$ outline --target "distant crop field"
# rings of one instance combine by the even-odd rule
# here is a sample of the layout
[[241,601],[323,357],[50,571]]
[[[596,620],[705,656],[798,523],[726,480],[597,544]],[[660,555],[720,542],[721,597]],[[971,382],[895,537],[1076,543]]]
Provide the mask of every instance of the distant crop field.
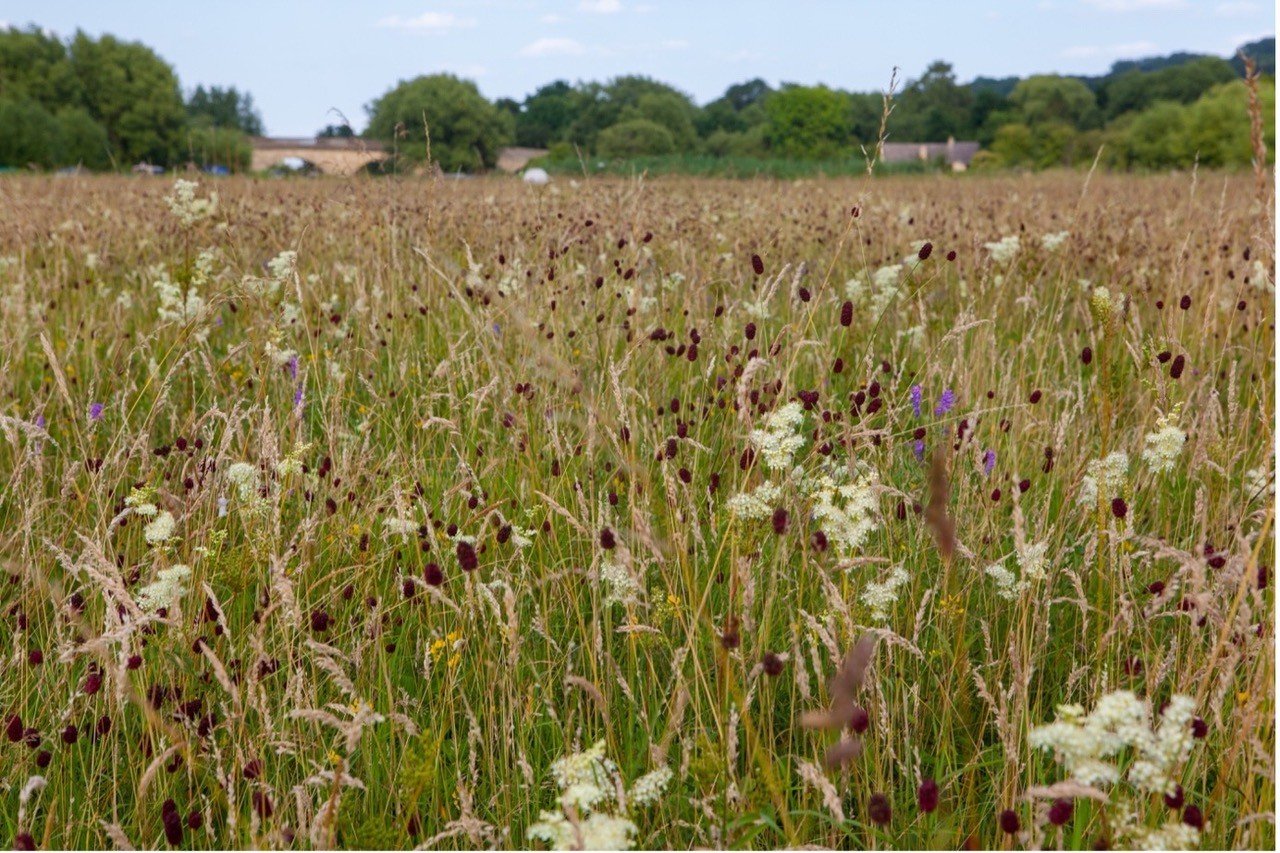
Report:
[[21,848],[997,848],[1275,848],[1274,419],[1274,206],[1249,175],[1175,175],[903,176],[787,182],[557,178],[540,188],[513,179],[297,181],[3,177],[0,186],[0,843]]

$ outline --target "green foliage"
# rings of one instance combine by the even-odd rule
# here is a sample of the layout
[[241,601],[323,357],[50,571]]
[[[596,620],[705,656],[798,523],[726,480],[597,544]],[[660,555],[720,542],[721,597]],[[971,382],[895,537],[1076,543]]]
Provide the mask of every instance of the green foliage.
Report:
[[963,137],[968,135],[970,114],[974,98],[970,88],[957,86],[951,64],[941,61],[934,61],[922,77],[908,84],[901,94],[890,122],[890,128],[896,139],[924,142],[944,142],[949,137]]
[[249,170],[252,158],[252,145],[247,134],[239,129],[213,126],[196,126],[187,133],[185,153],[188,159],[201,167],[217,165],[225,166],[235,173]]
[[1189,162],[1193,155],[1188,137],[1189,111],[1186,107],[1169,101],[1164,101],[1155,104],[1135,117],[1128,125],[1123,134],[1121,156],[1124,163],[1154,168],[1165,168],[1181,166]]
[[1095,95],[1085,84],[1078,80],[1057,75],[1035,75],[1017,83],[1008,98],[1018,112],[1022,122],[1030,126],[1047,122],[1064,121],[1077,128],[1095,127],[1101,122]]
[[100,124],[82,107],[65,108],[57,114],[59,141],[58,155],[60,165],[77,165],[94,170],[105,170],[111,167],[111,147],[105,128]]
[[515,117],[516,125],[515,136],[517,145],[539,148],[545,148],[556,142],[563,142],[565,134],[574,117],[574,105],[573,88],[565,81],[559,80],[543,86],[526,98],[520,111]]
[[1227,61],[1212,57],[1201,57],[1187,63],[1151,72],[1129,71],[1111,80],[1102,91],[1105,101],[1105,113],[1109,119],[1126,112],[1140,111],[1160,100],[1186,104],[1194,101],[1215,85],[1235,79],[1235,72]]
[[180,150],[185,117],[178,81],[172,69],[149,48],[137,42],[122,42],[109,35],[96,40],[78,31],[69,48],[70,63],[82,89],[89,114],[104,127],[118,161],[128,164],[142,161],[159,164],[172,163]]
[[9,29],[0,31],[0,98],[13,101],[29,99],[53,113],[62,106],[82,104],[84,97],[83,87],[68,60],[66,45],[32,25],[26,30]]
[[674,137],[668,129],[653,121],[641,118],[621,122],[606,129],[599,135],[597,146],[598,155],[605,158],[621,158],[648,155],[660,155],[673,153],[677,148]]
[[235,87],[224,89],[215,85],[207,90],[202,85],[197,87],[186,105],[186,112],[193,125],[207,125],[217,128],[237,129],[247,135],[258,136],[263,135],[263,121],[254,104],[251,94],[238,92]]
[[768,96],[764,105],[767,121],[766,138],[772,151],[781,156],[802,159],[817,159],[833,156],[850,145],[847,101],[841,94],[824,86],[807,87],[790,85]]
[[0,165],[24,167],[31,166],[47,169],[56,165],[59,128],[56,119],[38,103],[32,100],[25,99],[18,101],[0,101]]
[[423,162],[428,154],[427,133],[430,133],[430,157],[446,171],[477,171],[494,166],[501,148],[514,140],[514,117],[485,100],[474,83],[448,74],[436,74],[402,82],[366,107],[370,118],[365,134],[396,148],[400,154],[412,161]]
[[[1190,106],[1188,118],[1189,146],[1198,155],[1200,164],[1208,166],[1243,166],[1252,162],[1251,125],[1248,110],[1248,96],[1245,84],[1241,80],[1215,87]],[[1275,133],[1275,80],[1271,78],[1259,83],[1259,93],[1262,109],[1262,122],[1269,163],[1274,163]]]

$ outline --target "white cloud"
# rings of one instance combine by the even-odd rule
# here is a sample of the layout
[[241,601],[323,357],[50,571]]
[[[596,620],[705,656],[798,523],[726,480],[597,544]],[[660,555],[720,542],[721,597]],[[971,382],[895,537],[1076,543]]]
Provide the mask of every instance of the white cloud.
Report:
[[416,17],[405,19],[396,14],[381,19],[376,23],[376,27],[387,28],[441,32],[452,29],[474,27],[478,22],[473,18],[459,18],[452,13],[438,12],[425,12]]
[[1141,41],[1104,45],[1091,45],[1075,46],[1064,49],[1061,53],[1061,57],[1075,59],[1098,58],[1106,58],[1115,59],[1119,58],[1134,59],[1152,55],[1159,51],[1159,47],[1155,42]]
[[620,0],[581,0],[577,7],[579,11],[598,14],[611,14],[620,12],[622,8]]
[[563,22],[565,20],[562,16],[555,14],[546,14],[539,18],[540,22],[548,24],[554,24]]
[[1222,17],[1232,17],[1248,15],[1260,11],[1260,7],[1256,2],[1223,2],[1218,4],[1214,9],[1215,16]]
[[661,43],[660,48],[664,50],[668,50],[672,51],[689,49],[690,44],[687,40],[681,39],[668,39]]
[[527,45],[519,51],[519,55],[527,57],[538,57],[564,55],[580,55],[586,52],[583,45],[574,39],[565,37],[550,37],[539,39]]
[[1186,6],[1186,0],[1085,0],[1086,3],[1102,11],[1111,12],[1127,12],[1163,9],[1178,9]]

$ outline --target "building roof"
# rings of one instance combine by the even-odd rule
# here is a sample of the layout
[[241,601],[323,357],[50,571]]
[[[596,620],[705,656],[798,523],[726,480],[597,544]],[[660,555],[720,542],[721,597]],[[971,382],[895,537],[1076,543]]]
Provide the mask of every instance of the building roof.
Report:
[[941,158],[948,164],[961,163],[968,166],[979,149],[981,144],[974,141],[952,141],[937,143],[887,142],[883,144],[882,157],[884,162],[895,163],[910,162],[922,160],[928,161]]

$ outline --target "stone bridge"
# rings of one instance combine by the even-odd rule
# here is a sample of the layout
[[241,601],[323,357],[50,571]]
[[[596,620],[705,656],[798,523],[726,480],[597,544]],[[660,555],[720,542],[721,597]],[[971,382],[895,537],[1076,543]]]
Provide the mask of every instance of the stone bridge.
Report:
[[253,137],[251,169],[255,171],[265,170],[280,164],[287,158],[297,158],[309,164],[322,173],[339,176],[351,176],[372,163],[380,162],[388,157],[381,142],[357,138],[287,138]]

